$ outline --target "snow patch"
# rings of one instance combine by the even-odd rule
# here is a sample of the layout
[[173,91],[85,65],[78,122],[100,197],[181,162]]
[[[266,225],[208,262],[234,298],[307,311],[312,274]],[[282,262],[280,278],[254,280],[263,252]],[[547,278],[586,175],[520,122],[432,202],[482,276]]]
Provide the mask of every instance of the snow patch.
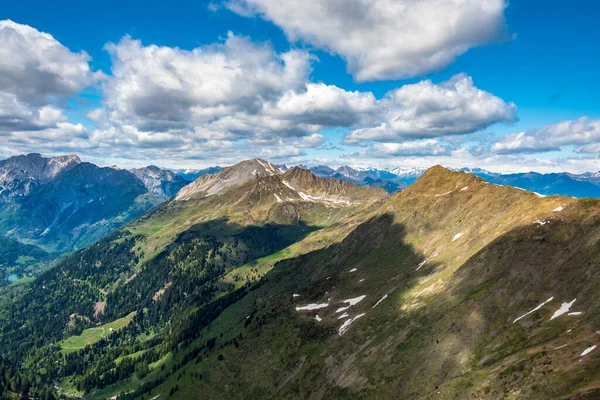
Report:
[[365,295],[363,295],[355,298],[344,300],[341,302],[348,304],[348,306],[339,308],[335,311],[336,314],[340,312],[342,312],[357,304],[361,301],[367,296]]
[[455,190],[451,190],[449,191],[441,194],[437,194],[436,197],[446,196],[447,195],[453,192]]
[[293,296],[293,298],[299,297],[301,295],[299,294],[294,293],[292,296]]
[[296,192],[302,200],[312,202],[316,202],[318,201],[324,203],[324,204],[333,206],[338,204],[349,205],[347,206],[354,204],[350,202],[351,201],[338,199],[322,197],[315,196],[311,196],[293,187],[288,181],[282,180],[282,183],[290,189]]
[[587,348],[581,353],[580,357],[582,357],[588,354],[594,350],[597,346],[595,345],[592,346]]
[[274,195],[278,203],[282,203],[283,202],[281,198],[276,194],[274,192]]
[[463,236],[463,233],[458,233],[455,235],[454,236],[452,240],[452,242],[456,241],[458,239]]
[[465,191],[470,187],[467,186],[462,188],[458,191]]
[[345,300],[341,301],[344,303],[346,303],[350,305],[351,306],[353,306],[357,304],[361,301],[366,297],[366,295],[362,295],[358,297]]
[[359,282],[362,282],[366,279],[362,278],[364,279],[360,279]]
[[315,304],[317,303],[312,303],[305,306],[296,307],[296,311],[306,311],[319,309],[328,307],[329,304],[327,303]]
[[547,196],[536,192],[532,192],[537,196],[542,198],[545,197]]
[[322,320],[319,316],[318,313],[315,317],[315,319],[319,322],[323,321]]
[[532,223],[537,224],[540,226],[542,226],[550,222],[548,221],[541,220],[537,220]]
[[555,212],[559,212],[564,210],[563,206],[560,206],[556,208],[552,211]]
[[339,318],[338,316],[338,320],[341,319],[343,319],[349,317],[349,314],[347,313],[343,313]]
[[414,271],[417,271],[425,265],[427,261],[427,259],[425,259],[425,260],[418,264],[416,270]]
[[349,271],[349,272],[353,272],[357,271],[357,268],[354,268]]
[[571,312],[566,315],[570,316],[577,316],[582,314],[582,312]]
[[571,306],[575,303],[576,299],[575,299],[570,302],[569,303],[565,302],[562,303],[560,308],[554,313],[550,319],[551,320],[552,320],[568,312]]
[[258,162],[270,176],[276,175],[277,173],[273,167],[267,163],[268,164],[263,163],[261,160],[257,159]]
[[384,300],[388,297],[388,294],[385,294],[381,299],[376,302],[376,304],[371,308],[373,309],[378,305]]
[[521,316],[517,318],[513,321],[513,324],[520,320],[521,319],[537,311],[543,307],[546,304],[553,300],[553,297],[550,297],[550,298],[536,307],[532,310]]
[[342,336],[350,327],[354,322],[365,315],[364,313],[357,315],[351,319],[346,320],[340,327],[338,332],[339,336]]

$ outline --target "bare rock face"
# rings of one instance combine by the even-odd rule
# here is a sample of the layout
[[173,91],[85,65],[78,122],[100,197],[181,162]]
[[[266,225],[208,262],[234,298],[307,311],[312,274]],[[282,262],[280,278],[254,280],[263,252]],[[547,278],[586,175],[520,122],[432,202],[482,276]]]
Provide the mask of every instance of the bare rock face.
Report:
[[233,166],[224,168],[219,173],[204,175],[199,178],[179,191],[175,197],[176,200],[187,200],[191,198],[203,197],[220,193],[231,187],[238,186],[243,184],[251,180],[269,176],[273,176],[282,174],[281,170],[273,164],[261,159],[251,159],[239,163]]
[[0,204],[10,198],[25,196],[32,192],[34,189],[46,183],[55,178],[61,173],[66,171],[81,163],[81,160],[76,155],[68,155],[49,158],[45,158],[36,153],[16,156],[0,161]]
[[101,167],[85,162],[73,155],[45,158],[38,154],[29,154],[9,158],[0,162],[0,236],[6,235],[10,238],[38,245],[47,250],[60,253],[80,248],[97,240],[160,202],[166,200],[167,196],[151,194],[142,181],[130,172],[117,168]]
[[188,181],[177,175],[172,171],[164,169],[163,169],[153,165],[137,169],[131,169],[130,172],[143,182],[150,193],[168,197],[172,197],[183,187],[189,183]]

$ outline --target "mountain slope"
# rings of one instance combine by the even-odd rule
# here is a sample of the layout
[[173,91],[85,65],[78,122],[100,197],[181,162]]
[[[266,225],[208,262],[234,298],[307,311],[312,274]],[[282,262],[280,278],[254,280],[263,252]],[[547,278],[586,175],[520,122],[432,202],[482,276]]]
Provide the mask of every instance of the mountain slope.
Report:
[[[186,200],[173,200],[156,208],[130,225],[82,251],[75,253],[41,276],[32,284],[16,290],[0,301],[0,346],[6,368],[16,375],[20,360],[28,360],[27,376],[47,384],[31,388],[31,395],[44,392],[49,382],[59,380],[66,390],[83,393],[115,383],[134,364],[114,364],[114,354],[127,355],[132,349],[145,350],[150,360],[156,361],[197,334],[192,324],[216,318],[219,310],[260,284],[260,279],[272,269],[279,260],[291,258],[338,242],[367,217],[373,208],[388,196],[378,189],[360,188],[333,180],[325,180],[295,170],[288,175],[268,174],[229,187],[211,196],[192,196]],[[130,315],[137,311],[129,328],[114,334],[125,339],[107,342],[91,334],[107,324]],[[73,351],[73,343],[93,343],[95,350]],[[248,162],[229,168],[227,177],[238,176]],[[106,374],[112,367],[121,371],[116,375]],[[143,339],[152,333],[155,339],[149,342]],[[40,351],[31,351],[33,342]],[[82,336],[97,338],[91,342]],[[18,347],[10,347],[9,343],[19,343]],[[312,198],[308,193],[321,196]]]
[[0,160],[0,204],[11,198],[25,196],[37,187],[48,182],[57,176],[62,172],[67,170],[82,162],[77,156],[71,155],[48,158],[43,158],[40,154],[32,153],[32,154],[16,156],[5,160]]
[[182,177],[185,181],[191,182],[195,180],[201,176],[207,174],[213,174],[219,172],[223,168],[219,166],[213,166],[215,167],[210,167],[202,169],[179,169],[173,171],[176,175]]
[[[406,189],[388,197],[381,190],[357,187],[347,182],[320,178],[298,167],[284,173],[244,174],[247,162],[230,168],[221,185],[214,176],[202,180],[201,190],[162,205],[106,239],[76,254],[0,302],[0,348],[7,377],[20,374],[37,383],[31,393],[40,393],[57,383],[62,390],[93,398],[106,398],[124,391],[123,398],[376,398],[562,398],[598,395],[600,355],[595,348],[600,327],[600,302],[594,294],[599,283],[600,200],[546,197],[518,189],[490,184],[471,174],[433,167]],[[95,332],[126,317],[129,324],[103,339]]]
[[150,194],[142,182],[129,172],[115,168],[102,168],[90,163],[83,163],[75,156],[54,157],[46,159],[37,154],[10,158],[2,162],[0,168],[2,172],[0,184],[4,186],[3,203],[0,209],[0,234],[25,243],[31,243],[53,252],[61,253],[84,247],[145,212],[155,205],[165,200],[167,197]]
[[[202,351],[196,362],[179,364],[181,369],[150,395],[174,392],[174,398],[197,398],[198,394],[213,398],[299,398],[429,398],[552,398],[592,392],[598,383],[596,374],[600,360],[593,351],[581,358],[583,351],[596,344],[599,304],[593,294],[598,282],[594,272],[600,256],[594,243],[600,238],[599,202],[595,201],[540,197],[514,188],[493,186],[471,175],[433,168],[408,189],[394,196],[372,219],[357,228],[339,245],[282,263],[265,277],[264,285],[235,304],[201,334],[198,344],[215,337],[220,345],[215,351]],[[577,315],[564,314],[550,321],[563,302],[575,300]],[[537,311],[526,314],[550,298],[554,298]],[[314,312],[297,309],[313,303]]]
[[225,190],[230,187],[239,185],[253,179],[280,174],[281,172],[275,165],[260,159],[254,159],[241,162],[231,167],[226,167],[216,173],[203,175],[187,186],[178,193],[176,197],[177,200],[185,200],[194,197],[217,194]]
[[26,268],[40,262],[48,260],[52,256],[38,247],[31,245],[26,245],[5,237],[0,237],[0,280],[5,279],[8,274],[22,274]]
[[150,193],[166,197],[172,197],[184,186],[189,183],[189,182],[174,172],[169,170],[162,169],[156,166],[151,165],[143,168],[133,169],[129,171],[142,181]]

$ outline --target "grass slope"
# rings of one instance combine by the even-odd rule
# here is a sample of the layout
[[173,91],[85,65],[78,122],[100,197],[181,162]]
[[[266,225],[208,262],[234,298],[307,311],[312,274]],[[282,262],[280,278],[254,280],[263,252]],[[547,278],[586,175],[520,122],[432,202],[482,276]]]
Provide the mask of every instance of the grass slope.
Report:
[[[198,343],[216,336],[216,348],[182,367],[151,394],[183,399],[206,398],[562,398],[572,396],[593,396],[599,385],[600,356],[594,352],[581,358],[582,351],[598,342],[596,331],[600,328],[600,302],[594,294],[598,285],[597,268],[600,264],[600,206],[597,201],[555,197],[543,198],[514,188],[491,185],[470,175],[435,168],[404,192],[395,195],[372,219],[358,227],[339,244],[280,263],[264,277],[265,284],[226,310],[198,339]],[[366,295],[360,303],[347,309],[351,318],[364,313],[342,337],[337,333],[343,322],[335,310],[346,305],[342,300]],[[583,314],[550,319],[563,303],[577,299],[572,310]],[[297,312],[294,307],[310,303],[326,303],[330,306],[313,312]],[[517,322],[512,322],[552,296],[554,300]]]
[[115,331],[117,331],[125,326],[132,320],[136,312],[132,312],[124,317],[97,327],[85,329],[80,335],[72,336],[58,343],[59,344],[64,354],[84,348],[85,346],[93,344],[97,342],[101,339],[107,337]]

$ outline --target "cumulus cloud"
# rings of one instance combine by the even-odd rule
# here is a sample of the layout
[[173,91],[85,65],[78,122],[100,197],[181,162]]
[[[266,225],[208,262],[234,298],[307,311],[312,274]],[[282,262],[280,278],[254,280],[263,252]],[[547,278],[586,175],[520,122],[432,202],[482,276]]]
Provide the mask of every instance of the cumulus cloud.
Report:
[[113,76],[105,84],[106,103],[111,111],[113,119],[133,123],[144,130],[160,130],[183,127],[239,112],[257,113],[265,102],[276,100],[287,90],[302,90],[311,70],[310,62],[311,57],[307,52],[293,50],[282,54],[276,54],[269,45],[258,45],[243,37],[239,37],[229,33],[224,43],[217,43],[189,51],[176,48],[143,45],[140,41],[126,37],[116,44],[110,43],[105,46],[111,56]]
[[100,72],[93,72],[88,65],[90,58],[85,52],[74,53],[48,34],[26,25],[19,24],[9,20],[2,20],[0,24],[0,136],[5,145],[17,148],[31,150],[72,147],[77,149],[90,147],[87,141],[88,133],[84,125],[71,123],[59,105],[70,97],[78,94],[85,88],[94,84],[105,76]]
[[382,122],[377,126],[355,129],[344,136],[345,144],[358,144],[365,141],[402,142],[409,138],[432,138],[453,135],[469,134],[486,128],[498,122],[511,123],[516,120],[516,107],[514,103],[508,103],[490,93],[475,87],[472,78],[464,74],[459,74],[440,84],[435,84],[429,80],[403,86],[388,93],[381,102],[382,111]]
[[247,38],[229,34],[224,42],[201,47],[190,51],[153,45],[145,46],[139,41],[126,37],[116,44],[106,45],[113,62],[113,76],[104,83],[106,113],[98,109],[89,115],[97,121],[113,125],[131,125],[144,132],[157,132],[189,130],[189,134],[230,140],[247,139],[257,142],[282,137],[297,137],[310,136],[326,126],[353,126],[375,111],[378,102],[371,93],[349,92],[334,86],[308,82],[313,56],[304,51],[296,50],[278,54],[268,45],[254,43]]
[[208,140],[243,141],[252,146],[293,146],[299,148],[321,148],[326,140],[318,132],[325,127],[352,127],[371,121],[379,112],[379,103],[371,92],[346,91],[335,86],[310,82],[309,77],[314,57],[305,51],[293,50],[283,53],[276,53],[270,45],[253,43],[250,39],[229,33],[224,41],[190,50],[143,44],[129,37],[105,46],[111,56],[113,75],[103,83],[105,100],[102,108],[88,112],[87,116],[99,125],[98,131],[92,135],[93,139],[111,143],[115,146],[126,145],[161,144],[161,151],[185,152]]
[[453,146],[445,145],[434,139],[427,139],[429,140],[398,143],[375,143],[364,153],[368,156],[377,158],[407,156],[438,156],[450,154],[452,147]]
[[590,119],[585,117],[575,120],[570,120],[564,121],[554,124],[545,125],[537,129],[524,132],[511,134],[504,137],[492,145],[491,150],[496,153],[524,153],[543,152],[559,150],[564,146],[575,145],[591,145],[585,146],[579,150],[586,153],[599,148],[591,144],[600,143],[600,120]]
[[506,0],[318,0],[230,0],[225,4],[230,10],[244,16],[259,15],[281,27],[291,41],[301,41],[338,54],[346,60],[349,72],[359,81],[408,78],[439,70],[445,67],[469,49],[495,41],[505,33],[504,11],[507,5]]
[[66,98],[78,93],[83,89],[102,77],[102,73],[92,71],[89,66],[90,57],[84,52],[73,53],[50,35],[39,31],[29,26],[16,23],[10,20],[2,20],[0,24],[0,92],[13,94],[21,102],[37,105],[43,105],[48,103],[49,99],[58,98]]

